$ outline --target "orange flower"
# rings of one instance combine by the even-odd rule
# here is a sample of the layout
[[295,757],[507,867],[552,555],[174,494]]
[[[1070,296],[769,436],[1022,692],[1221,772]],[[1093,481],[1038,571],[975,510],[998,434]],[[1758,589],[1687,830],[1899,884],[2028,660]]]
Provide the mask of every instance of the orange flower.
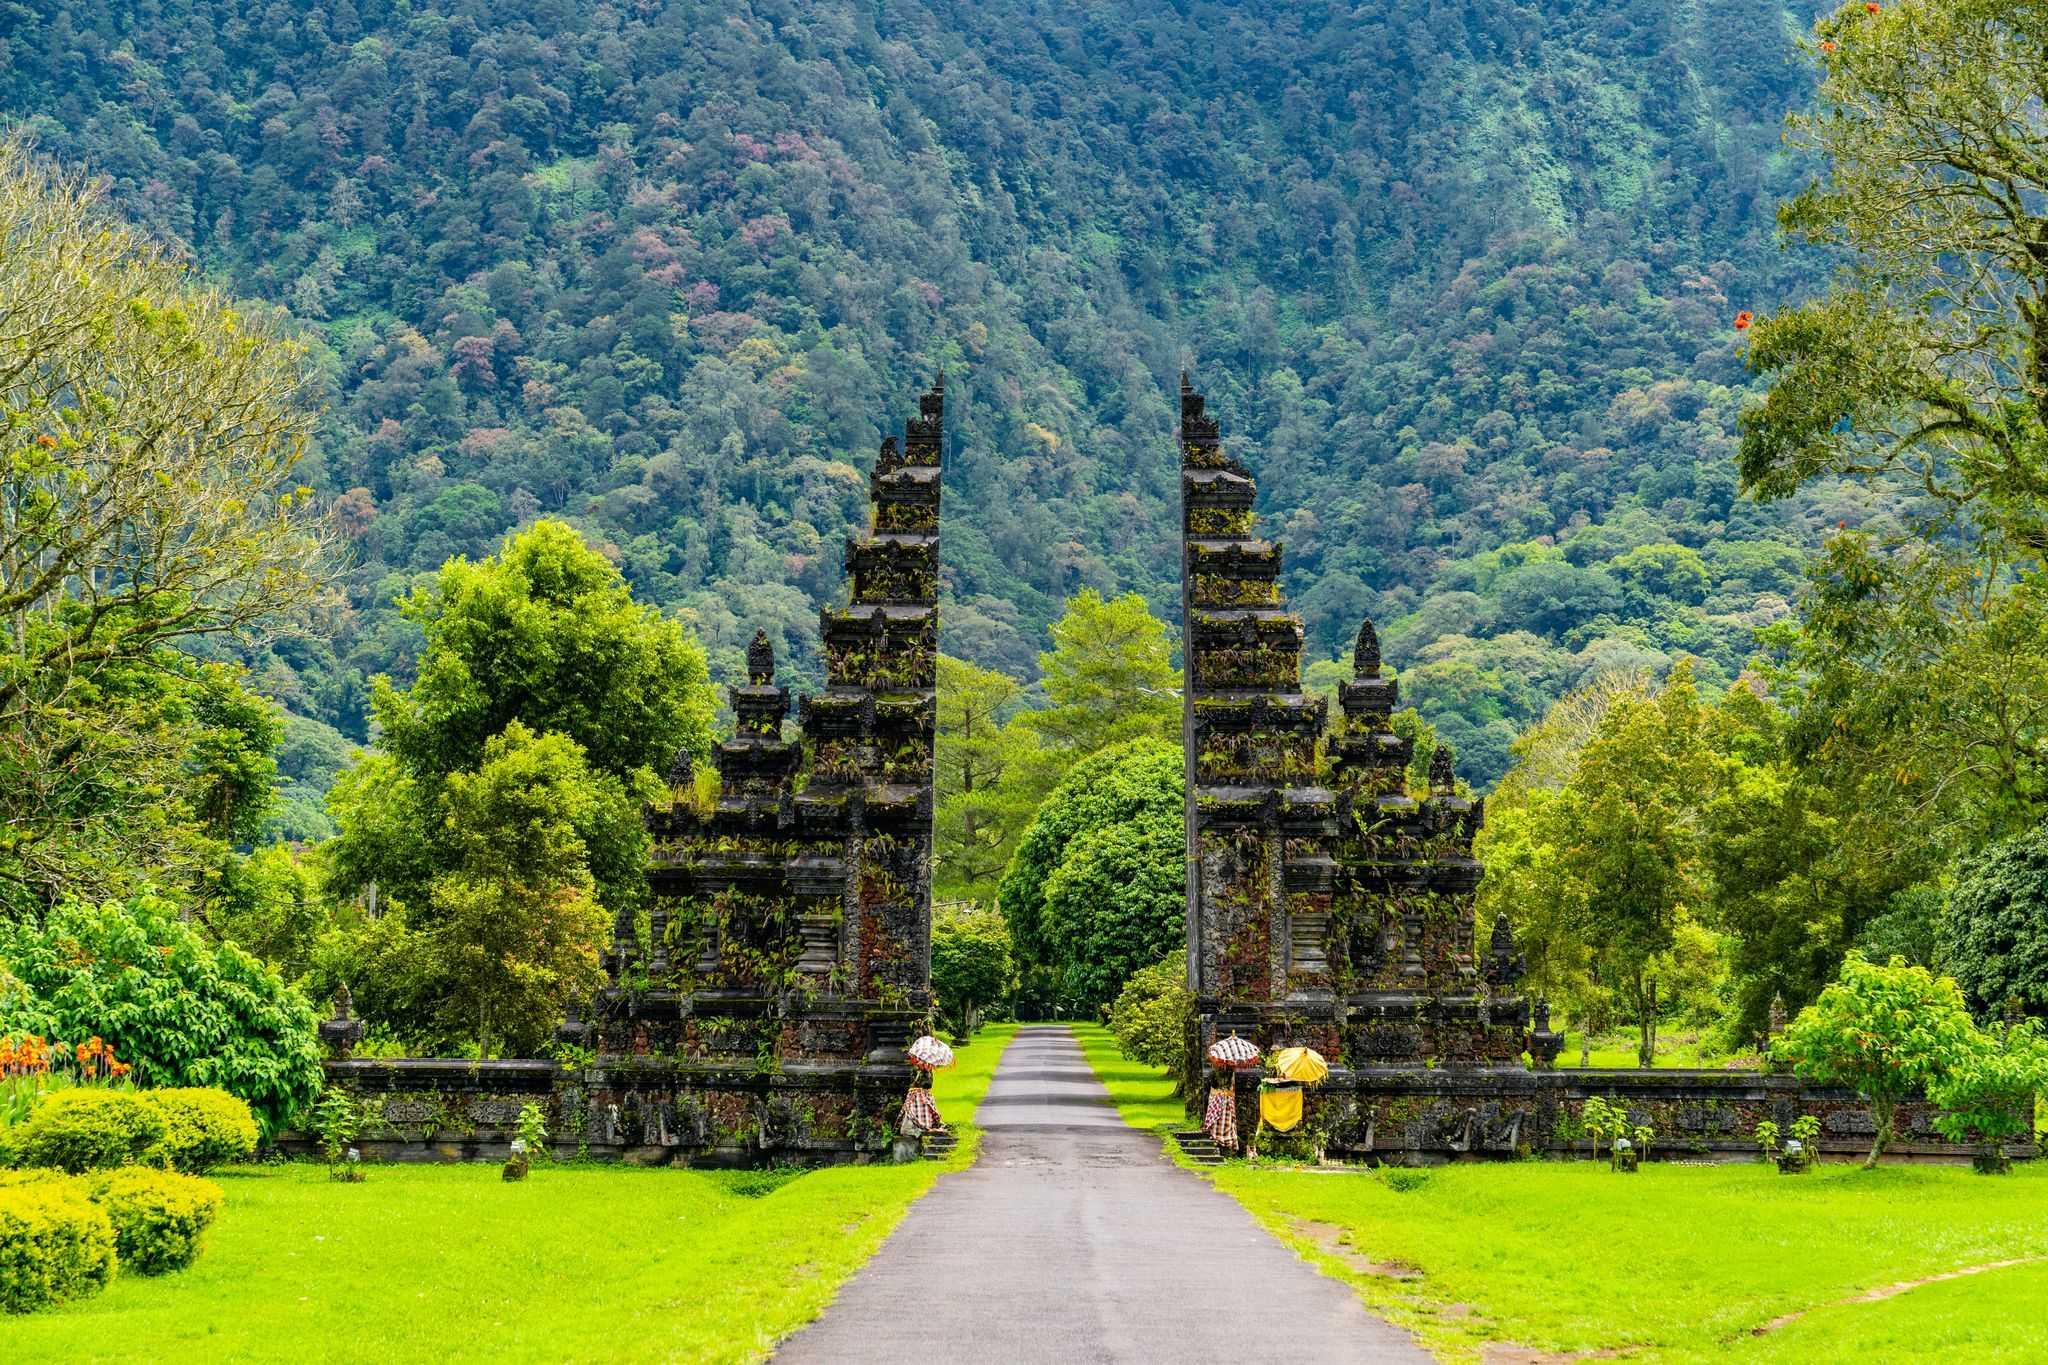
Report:
[[1836,43],[1831,40],[1823,40],[1820,45],[1821,51],[1830,53],[1836,50]]
[[1875,14],[1880,12],[1881,6],[1874,0],[1867,0],[1864,6],[1866,13]]
[[57,445],[56,439],[52,436],[46,433],[38,436],[38,444],[46,449],[53,448]]
[[1753,322],[1753,313],[1747,310],[1738,313],[1734,321],[1734,326],[1737,331],[1747,331]]

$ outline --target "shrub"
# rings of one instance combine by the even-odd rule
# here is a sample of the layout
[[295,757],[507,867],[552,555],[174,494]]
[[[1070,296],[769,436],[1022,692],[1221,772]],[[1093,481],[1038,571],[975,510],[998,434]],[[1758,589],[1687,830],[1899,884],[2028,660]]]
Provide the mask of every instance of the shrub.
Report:
[[159,1112],[165,1123],[165,1135],[145,1158],[153,1164],[165,1165],[182,1172],[199,1173],[229,1162],[244,1160],[254,1154],[259,1133],[250,1107],[245,1101],[215,1088],[176,1088],[142,1092],[141,1098]]
[[112,1276],[116,1262],[116,1237],[108,1214],[90,1201],[74,1181],[58,1179],[26,1179],[0,1186],[0,1311],[27,1312],[100,1291]]
[[1963,1143],[1974,1138],[1981,1143],[1979,1171],[2003,1171],[2007,1164],[2002,1151],[2004,1142],[2025,1138],[2033,1129],[2036,1098],[2048,1085],[2048,1040],[2043,1037],[2037,1021],[2029,1019],[2008,1030],[2003,1036],[1985,1033],[1928,1086],[1928,1097],[1946,1112],[1936,1118],[1935,1127],[1952,1142]]
[[330,1176],[335,1179],[353,1182],[363,1179],[359,1164],[359,1155],[353,1145],[361,1128],[362,1114],[357,1102],[347,1091],[330,1085],[321,1095],[311,1117],[311,1130],[330,1169]]
[[92,1200],[104,1210],[114,1230],[119,1261],[123,1269],[150,1275],[183,1269],[197,1256],[200,1236],[216,1217],[223,1198],[220,1186],[201,1178],[176,1172],[130,1167],[94,1178],[89,1188]]
[[51,910],[42,922],[0,923],[0,962],[26,990],[0,997],[0,1031],[70,1038],[100,1035],[145,1086],[217,1086],[249,1102],[259,1123],[274,1132],[317,1094],[322,1076],[314,1010],[298,991],[233,943],[209,944],[165,899],[144,893],[125,903],[66,902]]
[[1123,1055],[1131,1060],[1168,1069],[1174,1074],[1179,1093],[1191,1094],[1189,1044],[1194,1001],[1187,989],[1185,955],[1176,953],[1134,974],[1121,990],[1109,1012],[1109,1025]]
[[7,1155],[11,1164],[57,1168],[71,1173],[117,1167],[148,1159],[148,1152],[165,1138],[166,1124],[162,1112],[135,1091],[81,1087],[53,1092],[41,1100],[27,1119],[8,1130]]

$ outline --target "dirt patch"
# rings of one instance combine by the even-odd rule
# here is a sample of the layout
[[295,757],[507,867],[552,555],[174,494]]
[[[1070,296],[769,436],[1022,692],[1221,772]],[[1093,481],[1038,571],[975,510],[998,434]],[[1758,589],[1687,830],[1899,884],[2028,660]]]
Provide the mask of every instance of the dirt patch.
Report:
[[2039,1262],[2048,1258],[2036,1256],[2008,1259],[1961,1268],[1873,1289],[1844,1299],[1783,1315],[1751,1330],[1751,1335],[1761,1336],[1789,1325],[1820,1309],[1883,1301],[1922,1286],[1966,1277],[1991,1271]]
[[1509,1343],[1489,1343],[1482,1348],[1480,1359],[1482,1365],[1568,1365],[1572,1362],[1615,1359],[1621,1358],[1633,1348],[1610,1348],[1593,1351],[1570,1353],[1551,1352]]
[[1423,1278],[1419,1268],[1397,1261],[1376,1261],[1364,1255],[1350,1242],[1348,1229],[1315,1220],[1291,1219],[1290,1223],[1294,1230],[1311,1241],[1320,1249],[1357,1273],[1391,1280],[1414,1281]]

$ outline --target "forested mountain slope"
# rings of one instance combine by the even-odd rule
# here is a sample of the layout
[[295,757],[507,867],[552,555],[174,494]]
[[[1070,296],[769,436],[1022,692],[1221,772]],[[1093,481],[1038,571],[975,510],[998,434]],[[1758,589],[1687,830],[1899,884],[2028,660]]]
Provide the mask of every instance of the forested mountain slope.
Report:
[[1408,689],[1485,782],[1501,772],[1514,730],[1599,663],[1702,654],[1706,681],[1731,675],[1795,585],[1810,526],[1859,517],[1849,505],[1759,509],[1735,500],[1730,440],[1743,377],[1728,319],[1801,287],[1815,267],[1771,245],[1770,204],[1800,177],[1779,148],[1778,120],[1806,91],[1798,15],[1772,0],[1305,3],[1035,0],[695,3],[684,0],[0,0],[0,110],[35,127],[42,150],[108,176],[125,212],[182,242],[237,290],[287,306],[325,345],[333,408],[313,479],[334,499],[357,554],[332,630],[279,648],[258,682],[300,712],[362,737],[366,674],[408,671],[414,638],[389,605],[410,578],[541,513],[568,517],[609,548],[641,596],[690,611],[725,676],[755,625],[766,625],[799,680],[816,677],[815,606],[840,594],[840,544],[860,512],[871,450],[939,365],[949,387],[945,648],[1025,677],[1062,598],[1079,587],[1142,590],[1164,614],[1175,601],[1171,383],[1191,363],[1259,483],[1317,653],[1331,655],[1371,610]]

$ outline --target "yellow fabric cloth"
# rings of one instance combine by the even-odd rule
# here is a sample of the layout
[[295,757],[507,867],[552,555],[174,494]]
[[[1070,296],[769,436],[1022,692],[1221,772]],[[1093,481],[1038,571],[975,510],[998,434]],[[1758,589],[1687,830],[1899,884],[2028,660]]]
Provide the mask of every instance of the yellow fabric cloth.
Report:
[[1279,1132],[1287,1132],[1299,1125],[1303,1116],[1303,1091],[1295,1088],[1262,1090],[1260,1097],[1260,1115],[1265,1126]]

